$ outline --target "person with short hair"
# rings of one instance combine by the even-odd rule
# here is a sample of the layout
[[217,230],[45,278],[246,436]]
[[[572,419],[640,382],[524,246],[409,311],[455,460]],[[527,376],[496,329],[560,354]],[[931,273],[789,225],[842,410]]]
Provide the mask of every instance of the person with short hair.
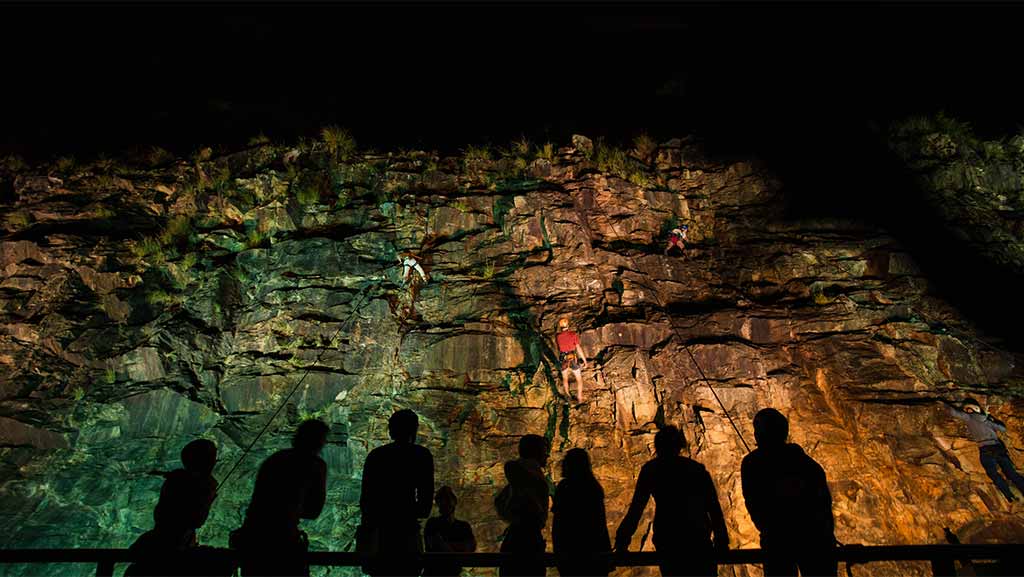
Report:
[[312,419],[299,424],[292,441],[292,447],[278,451],[264,461],[258,471],[252,496],[242,527],[231,535],[232,546],[241,552],[242,576],[309,576],[309,567],[306,558],[308,550],[308,535],[298,527],[302,519],[316,519],[322,511],[326,500],[327,464],[319,455],[326,444],[329,428],[323,421]]
[[519,459],[505,462],[503,469],[508,483],[494,501],[500,517],[510,522],[504,533],[500,549],[502,553],[520,554],[522,557],[503,563],[499,568],[499,577],[543,577],[546,573],[545,563],[537,557],[545,551],[546,545],[542,532],[546,524],[549,509],[550,489],[544,470],[549,457],[550,447],[547,439],[536,434],[527,434],[520,438],[518,447]]
[[418,575],[422,568],[418,562],[407,557],[423,551],[419,520],[428,517],[431,511],[434,491],[434,462],[430,450],[415,443],[419,422],[415,412],[407,408],[394,412],[388,422],[389,436],[393,441],[370,451],[364,463],[360,498],[361,526],[359,530],[375,544],[376,561],[365,568],[371,576],[401,576]]
[[662,576],[717,576],[717,564],[714,559],[714,553],[728,550],[729,538],[723,514],[712,478],[704,466],[696,461],[679,455],[686,441],[677,427],[668,425],[659,430],[654,438],[655,458],[644,464],[638,477],[632,500],[627,513],[616,531],[615,550],[621,552],[627,551],[648,501],[653,496],[656,503],[653,540],[655,548],[662,556],[660,570]]
[[572,399],[569,384],[569,374],[572,373],[577,383],[577,403],[583,403],[583,382],[581,368],[587,367],[587,360],[580,345],[580,339],[578,334],[570,329],[570,321],[568,317],[562,317],[558,322],[560,331],[556,337],[560,358],[563,389],[567,398]]
[[756,413],[753,423],[757,448],[744,457],[741,466],[742,491],[750,517],[760,533],[760,543],[767,556],[764,566],[765,577],[794,576],[798,573],[805,576],[836,576],[837,570],[832,499],[824,470],[796,444],[788,443],[789,424],[785,416],[773,408],[766,408]]
[[[465,521],[454,518],[457,502],[457,498],[450,486],[443,486],[437,492],[434,498],[438,508],[439,516],[429,518],[424,529],[424,539],[427,552],[443,552],[470,553],[476,551],[476,541],[471,526]],[[462,567],[454,563],[435,563],[427,564],[423,573],[424,577],[458,577],[462,571]]]
[[196,532],[206,522],[219,485],[211,474],[217,462],[217,446],[209,439],[197,439],[186,444],[180,454],[183,467],[169,472],[153,471],[165,478],[154,513],[154,528],[140,536],[128,550],[140,558],[127,569],[126,575],[133,577],[168,575],[228,574],[226,567],[216,568],[210,564],[212,559],[198,543]]
[[1016,469],[999,434],[1006,431],[1005,424],[986,412],[978,401],[968,397],[962,403],[962,410],[947,402],[947,413],[967,423],[969,438],[978,444],[980,462],[989,477],[1008,501],[1013,502],[1018,500],[1007,481],[1011,481],[1024,495],[1024,477]]

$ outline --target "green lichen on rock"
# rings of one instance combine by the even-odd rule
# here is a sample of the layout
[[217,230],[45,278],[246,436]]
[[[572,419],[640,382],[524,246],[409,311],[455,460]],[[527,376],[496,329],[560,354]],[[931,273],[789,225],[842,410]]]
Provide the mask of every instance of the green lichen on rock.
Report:
[[933,117],[917,117],[895,124],[890,133],[890,146],[919,177],[924,189],[934,198],[928,202],[980,255],[1024,275],[1024,188],[1024,135],[1018,134],[1008,138],[986,141],[979,138],[969,123],[939,114]]
[[[288,146],[257,142],[245,151],[171,160],[162,153],[132,169],[108,160],[101,169],[79,162],[31,167],[8,160],[0,170],[15,192],[5,202],[0,267],[0,513],[9,547],[123,547],[148,528],[161,481],[146,471],[175,467],[181,447],[195,436],[213,439],[220,447],[219,477],[231,468],[277,408],[285,405],[222,491],[200,539],[221,547],[240,522],[260,460],[285,445],[301,420],[317,415],[330,425],[328,506],[320,518],[304,525],[316,550],[349,550],[357,523],[362,461],[371,449],[387,441],[386,419],[395,408],[414,408],[421,416],[421,441],[435,453],[438,482],[453,486],[485,552],[495,550],[502,526],[493,513],[493,495],[504,482],[500,462],[514,456],[517,436],[538,432],[553,441],[553,472],[567,448],[586,447],[607,494],[610,524],[618,523],[629,500],[634,473],[650,457],[653,432],[668,422],[681,426],[718,484],[724,502],[741,503],[737,472],[743,451],[724,410],[750,440],[750,419],[765,404],[786,407],[795,438],[823,463],[834,483],[839,538],[864,543],[931,542],[935,519],[995,518],[1000,497],[988,484],[962,431],[922,400],[968,393],[979,396],[1010,425],[1010,447],[1020,447],[1022,379],[1019,356],[980,342],[972,325],[930,293],[912,258],[885,232],[832,221],[809,228],[777,221],[780,185],[762,168],[707,159],[688,141],[639,139],[626,151],[578,136],[564,147],[525,142],[453,156],[421,151],[378,153],[358,150],[349,136],[331,128],[317,141]],[[899,132],[922,169],[931,170],[968,221],[999,214],[1010,176],[995,176],[1024,152],[1016,141],[987,145],[938,126]],[[561,316],[570,316],[589,359],[582,406],[563,398],[555,333]],[[962,153],[968,146],[985,166],[984,195],[967,201]],[[661,256],[667,224],[685,222],[692,229],[685,258]],[[736,546],[756,546],[758,536],[744,510],[734,505],[726,510]],[[402,284],[396,254],[417,253],[431,280],[414,288]],[[688,357],[696,357],[724,403],[719,407]],[[118,213],[117,226],[79,226],[80,222],[111,222]],[[86,202],[87,215],[69,197]]]

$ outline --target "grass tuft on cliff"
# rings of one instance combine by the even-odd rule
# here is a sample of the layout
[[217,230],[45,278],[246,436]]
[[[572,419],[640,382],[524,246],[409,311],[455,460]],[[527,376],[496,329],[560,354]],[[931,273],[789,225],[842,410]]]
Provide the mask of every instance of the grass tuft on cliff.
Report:
[[321,129],[321,140],[330,156],[338,160],[344,160],[350,158],[356,151],[356,142],[350,133],[345,129],[335,125],[331,125]]

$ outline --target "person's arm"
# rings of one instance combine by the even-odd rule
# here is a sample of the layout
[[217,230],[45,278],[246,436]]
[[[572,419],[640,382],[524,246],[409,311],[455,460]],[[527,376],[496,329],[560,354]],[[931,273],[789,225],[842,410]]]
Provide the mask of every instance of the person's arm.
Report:
[[598,539],[597,544],[599,552],[611,552],[611,543],[609,538],[604,496],[603,491],[598,494],[599,497],[596,503],[597,518],[594,525],[594,529],[598,532]]
[[581,360],[584,367],[587,366],[588,361],[582,349],[581,345],[577,342],[576,348],[575,349]]
[[205,493],[199,497],[201,501],[200,506],[194,527],[198,529],[207,521],[211,508],[217,494],[218,482],[212,476],[201,485]]
[[432,508],[432,502],[434,487],[434,463],[431,453],[425,447],[420,447],[423,453],[422,462],[418,468],[416,482],[416,498],[417,518],[425,518],[429,516]]
[[377,507],[375,491],[378,486],[376,460],[373,450],[368,455],[364,463],[361,487],[360,501],[361,521],[364,525],[372,525],[375,521],[375,515]]
[[299,517],[306,519],[316,519],[321,513],[325,504],[326,498],[326,484],[327,470],[326,463],[321,458],[317,457],[315,461],[311,472],[312,478],[310,484],[307,488],[307,493],[303,501],[303,509]]
[[971,416],[970,414],[960,410],[950,404],[946,404],[946,409],[947,413],[956,418],[966,421],[970,420]]
[[652,492],[653,484],[649,471],[646,467],[641,470],[628,511],[616,531],[615,546],[616,551],[627,551],[630,543],[639,523],[641,517]]
[[818,480],[819,478],[820,501],[822,509],[822,515],[827,521],[826,526],[829,532],[834,535],[834,517],[833,513],[831,492],[827,482],[827,477],[825,471],[819,464],[815,463],[817,466]]
[[426,524],[424,532],[424,541],[427,552],[450,552],[453,550],[440,534],[434,522],[436,519],[430,519]]
[[565,535],[564,516],[566,512],[566,505],[567,491],[565,487],[565,480],[559,482],[556,488],[551,509],[552,515],[552,527],[551,532],[553,551],[557,553],[561,552],[565,539]]
[[987,423],[999,432],[1006,432],[1006,427],[1004,423],[1000,420],[996,418],[991,415],[986,415]]
[[759,473],[756,466],[749,459],[744,459],[741,465],[741,483],[743,496],[749,516],[759,531],[764,531],[764,518],[763,514],[764,510],[763,487],[761,487],[762,479],[759,479]]
[[709,473],[705,470],[705,489],[709,516],[713,537],[714,548],[720,551],[728,550],[729,545],[729,539],[728,532],[723,513],[712,478]]
[[555,495],[552,500],[551,509],[551,549],[557,553],[562,551],[562,545],[566,539],[562,538],[565,530],[562,517],[565,512],[565,491],[560,482],[555,490]]

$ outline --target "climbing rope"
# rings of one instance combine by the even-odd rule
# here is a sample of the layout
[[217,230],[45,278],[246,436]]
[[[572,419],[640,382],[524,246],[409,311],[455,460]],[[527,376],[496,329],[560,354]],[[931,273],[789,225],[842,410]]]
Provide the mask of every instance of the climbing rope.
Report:
[[[274,419],[278,417],[290,401],[311,371],[324,357],[327,352],[327,348],[323,348],[292,388],[285,399],[273,412],[253,439],[234,463],[220,482],[221,487],[227,482],[249,454],[252,449],[269,428]],[[359,306],[370,292],[371,283],[359,295],[359,301],[352,305],[352,310],[341,323],[328,342],[333,343],[338,336],[352,318],[359,310]],[[398,246],[398,225],[395,218],[398,212],[398,203],[389,201],[392,205],[391,210],[391,228],[392,242],[393,246]],[[392,266],[391,264],[383,264],[372,274],[371,279]],[[376,284],[382,283],[387,277],[382,277]],[[416,202],[415,196],[413,202],[415,207]]]
[[[311,372],[312,368],[317,365],[328,348],[322,348],[316,358],[306,369],[299,380],[291,389],[288,394],[266,422],[262,428],[247,446],[231,468],[220,481],[221,487],[225,484],[242,463],[258,441],[267,430]],[[352,306],[352,310],[349,314],[341,323],[328,342],[333,344],[340,333],[359,310],[359,306],[369,292],[368,287],[361,292],[359,302]],[[379,272],[391,265],[387,265],[377,270]],[[383,281],[378,280],[377,284]]]
[[[711,392],[714,398],[721,408],[748,454],[751,450],[747,442],[708,378],[677,327],[668,313],[656,290],[646,287],[654,296],[657,306],[665,313],[669,320],[669,324],[683,348],[687,353],[691,361],[697,370],[701,378]],[[619,230],[611,216],[598,204],[592,204],[607,218],[617,236],[624,239],[626,238]],[[640,270],[632,256],[626,254],[625,257],[631,261],[634,270]],[[639,282],[640,286],[646,286]]]

